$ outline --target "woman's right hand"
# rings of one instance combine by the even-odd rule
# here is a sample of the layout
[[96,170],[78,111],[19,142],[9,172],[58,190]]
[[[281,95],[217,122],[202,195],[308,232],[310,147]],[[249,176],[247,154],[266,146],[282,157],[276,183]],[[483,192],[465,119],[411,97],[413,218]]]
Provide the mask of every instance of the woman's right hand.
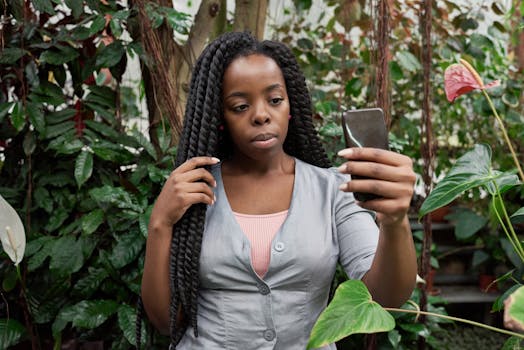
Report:
[[191,158],[182,164],[172,172],[166,181],[154,205],[152,212],[150,221],[165,227],[172,227],[184,214],[191,205],[198,203],[202,203],[210,205],[214,203],[215,197],[211,187],[216,187],[216,181],[210,172],[203,167],[215,164],[219,162],[218,158],[202,156]]

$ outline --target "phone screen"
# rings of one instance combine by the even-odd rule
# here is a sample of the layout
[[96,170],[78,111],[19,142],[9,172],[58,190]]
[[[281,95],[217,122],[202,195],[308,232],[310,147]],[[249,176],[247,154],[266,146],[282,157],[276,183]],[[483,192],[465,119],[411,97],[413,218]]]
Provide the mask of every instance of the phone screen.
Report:
[[[371,108],[369,109],[364,109],[352,110],[344,112],[342,116],[342,125],[346,147],[370,147],[384,149],[389,149],[388,134],[387,128],[385,123],[383,111],[379,108]],[[355,192],[354,195],[357,200],[364,201],[375,199],[380,197],[374,194]],[[363,178],[352,174],[352,178],[356,179]]]

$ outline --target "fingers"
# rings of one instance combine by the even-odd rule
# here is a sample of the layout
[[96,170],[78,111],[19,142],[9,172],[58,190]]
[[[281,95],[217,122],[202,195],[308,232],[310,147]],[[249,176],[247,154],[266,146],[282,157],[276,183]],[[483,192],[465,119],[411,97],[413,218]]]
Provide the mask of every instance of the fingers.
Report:
[[214,187],[216,186],[216,182],[214,178],[211,173],[207,170],[203,168],[198,168],[183,173],[179,173],[174,171],[170,177],[169,180],[176,183],[190,183],[200,181],[206,182],[209,186]]
[[208,165],[210,165],[217,164],[220,160],[214,157],[202,156],[198,156],[200,157],[194,157],[188,160],[182,164],[176,169],[172,172],[175,173],[184,173],[193,169],[194,169]]
[[368,148],[364,147],[362,148],[347,148],[342,150],[338,152],[338,155],[348,160],[352,160],[367,161],[378,163],[391,165],[395,166],[406,165],[412,166],[412,162],[410,158],[406,156],[392,151],[375,148]]
[[375,179],[394,182],[404,182],[415,183],[416,177],[412,169],[412,164],[409,163],[393,165],[375,162],[361,161],[349,161],[342,164],[338,169],[341,173],[360,176]]

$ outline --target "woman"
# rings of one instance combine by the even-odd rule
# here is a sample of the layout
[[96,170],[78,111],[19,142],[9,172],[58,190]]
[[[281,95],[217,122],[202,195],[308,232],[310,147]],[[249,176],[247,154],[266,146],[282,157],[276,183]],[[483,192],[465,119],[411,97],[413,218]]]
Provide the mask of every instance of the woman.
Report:
[[[189,349],[305,349],[313,323],[325,306],[337,262],[342,264],[350,278],[362,279],[377,302],[389,306],[400,306],[410,295],[415,283],[416,259],[407,214],[415,179],[410,158],[388,151],[362,148],[343,150],[338,154],[348,160],[338,169],[331,168],[311,120],[311,102],[303,76],[290,50],[280,43],[267,41],[259,43],[248,33],[227,33],[210,43],[194,67],[182,134],[177,152],[177,164],[158,197],[151,214],[142,287],[142,297],[148,317],[160,331],[170,334],[172,348]],[[354,202],[353,191],[376,193],[384,198],[361,203]],[[374,179],[349,181],[347,174],[363,175]],[[380,227],[375,224],[375,211]]]

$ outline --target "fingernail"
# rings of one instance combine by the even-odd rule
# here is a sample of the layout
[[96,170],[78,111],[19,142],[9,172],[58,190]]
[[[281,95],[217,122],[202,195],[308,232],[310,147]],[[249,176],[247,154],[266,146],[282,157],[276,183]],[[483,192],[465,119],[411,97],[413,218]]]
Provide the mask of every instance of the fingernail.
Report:
[[353,154],[353,150],[351,148],[347,148],[342,150],[341,150],[337,153],[339,157],[340,156],[348,156]]
[[216,158],[217,157],[212,157],[212,160],[216,163],[220,162],[220,159]]
[[213,187],[217,187],[217,183],[215,179],[214,182]]
[[339,188],[341,190],[345,190],[347,189],[347,185],[348,184],[344,183],[340,185]]
[[216,202],[216,195],[214,195],[213,204]]
[[339,172],[343,172],[347,170],[347,166],[344,164],[342,165],[340,165],[337,169]]

